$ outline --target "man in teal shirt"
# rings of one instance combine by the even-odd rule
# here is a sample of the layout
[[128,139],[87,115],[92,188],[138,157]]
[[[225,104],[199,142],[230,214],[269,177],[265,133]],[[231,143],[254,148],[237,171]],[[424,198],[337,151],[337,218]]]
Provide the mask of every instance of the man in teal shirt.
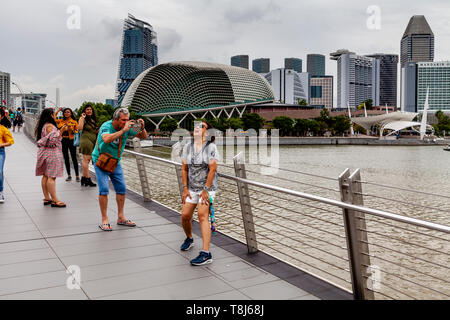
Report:
[[[119,108],[114,112],[113,119],[106,122],[100,127],[96,145],[92,154],[92,159],[94,164],[99,192],[99,203],[102,216],[102,222],[99,228],[105,231],[112,231],[107,214],[108,196],[109,192],[108,179],[110,179],[114,187],[118,209],[118,217],[117,224],[130,227],[135,227],[136,223],[124,217],[124,207],[126,191],[126,186],[123,171],[120,162],[126,142],[128,137],[137,137],[145,140],[148,136],[144,126],[144,120],[138,119],[136,124],[134,120],[129,120],[129,111],[125,108]],[[96,163],[99,157],[100,153],[107,153],[119,161],[117,167],[113,173],[105,171],[97,167]],[[122,143],[120,153],[119,152],[119,145],[122,136]],[[141,128],[135,129],[136,126]]]

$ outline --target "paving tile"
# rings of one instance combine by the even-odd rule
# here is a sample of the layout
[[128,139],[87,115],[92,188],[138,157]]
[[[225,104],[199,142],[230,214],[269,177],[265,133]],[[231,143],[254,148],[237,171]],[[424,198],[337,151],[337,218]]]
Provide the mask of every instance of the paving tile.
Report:
[[66,257],[62,257],[61,260],[67,265],[77,265],[81,267],[102,264],[116,262],[146,257],[157,256],[172,253],[169,248],[161,244],[154,245],[134,248],[130,248],[106,251],[106,252],[95,253],[82,255]]
[[125,274],[130,274],[170,267],[182,265],[184,266],[188,265],[188,261],[180,255],[174,253],[136,259],[131,259],[124,261],[84,267],[81,269],[82,275],[82,281],[88,281],[119,276]]
[[139,237],[115,239],[114,240],[86,243],[77,244],[66,246],[55,247],[54,249],[59,257],[63,257],[79,255],[91,253],[98,253],[112,250],[128,248],[148,246],[160,243],[155,239],[151,237],[145,235]]
[[231,291],[215,294],[205,296],[198,298],[193,299],[195,300],[250,300],[249,297],[245,296],[244,294],[237,290],[232,290],[234,291]]
[[0,265],[0,279],[10,278],[23,276],[61,270],[65,270],[65,268],[58,259],[50,259],[24,262],[4,265]]
[[61,287],[56,287],[44,289],[29,291],[10,295],[6,295],[0,296],[0,300],[87,300],[88,298],[82,290],[78,290],[76,289],[70,290],[65,286],[59,286]]
[[56,258],[55,253],[49,248],[43,248],[41,249],[27,250],[11,252],[1,254],[0,265],[4,265],[17,263],[21,262],[41,260]]
[[4,234],[0,234],[0,244],[8,242],[19,241],[31,240],[42,239],[42,235],[40,232],[36,231],[29,231],[25,232],[16,233]]
[[195,268],[189,265],[185,265],[181,266],[177,266],[135,274],[125,274],[119,277],[105,279],[85,282],[82,285],[89,296],[95,298],[103,297],[126,292],[131,292],[142,289],[170,284],[185,280],[196,279],[202,278],[209,275],[201,268]]
[[53,247],[69,245],[95,242],[100,241],[110,241],[116,239],[120,239],[129,237],[133,237],[147,235],[146,233],[139,229],[134,228],[134,229],[115,230],[111,232],[97,232],[78,235],[71,235],[62,237],[48,238],[47,240],[50,244]]
[[48,245],[45,240],[33,240],[31,241],[23,241],[19,242],[1,243],[0,246],[0,254],[11,252],[27,250],[31,250],[38,249],[48,248]]
[[105,299],[118,299],[122,300],[135,299],[151,299],[172,300],[189,299],[194,299],[201,296],[209,295],[226,292],[232,289],[230,286],[214,277],[210,276],[192,280],[178,282],[162,286],[153,287],[143,290],[139,290],[107,297]]
[[2,295],[17,293],[33,290],[48,288],[65,285],[66,281],[69,276],[65,271],[58,271],[54,272],[44,273],[39,274],[5,279],[0,279],[0,300]]
[[163,224],[165,225],[161,225],[148,227],[143,228],[145,232],[146,232],[153,235],[161,234],[180,233],[184,233],[182,228],[176,225],[172,224]]
[[308,294],[308,292],[302,290],[282,280],[275,281],[239,289],[241,292],[248,296],[252,299],[259,300],[284,300],[297,297],[303,296]]

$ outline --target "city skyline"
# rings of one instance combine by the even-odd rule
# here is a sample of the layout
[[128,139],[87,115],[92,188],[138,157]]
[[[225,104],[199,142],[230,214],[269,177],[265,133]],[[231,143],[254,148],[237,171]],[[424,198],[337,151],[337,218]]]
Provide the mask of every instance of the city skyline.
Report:
[[[2,4],[4,19],[0,23],[3,31],[0,35],[0,41],[9,45],[0,52],[0,71],[11,73],[11,80],[16,82],[27,92],[46,92],[52,101],[56,87],[61,88],[61,102],[63,106],[79,107],[84,100],[102,101],[114,97],[120,51],[123,20],[128,13],[150,23],[158,34],[159,54],[160,63],[191,60],[229,64],[230,57],[239,54],[248,54],[250,58],[267,57],[271,59],[271,70],[283,67],[285,57],[297,57],[305,61],[308,53],[318,53],[326,56],[326,73],[336,77],[336,63],[328,58],[330,53],[343,47],[362,55],[377,53],[400,54],[400,39],[412,15],[424,15],[435,34],[435,61],[450,60],[450,24],[445,13],[450,11],[450,4],[445,1],[436,1],[418,3],[411,9],[404,5],[407,1],[399,1],[394,4],[384,1],[379,1],[381,29],[371,28],[367,25],[373,15],[368,9],[373,3],[366,1],[347,1],[341,4],[323,0],[313,4],[298,4],[285,1],[247,1],[236,9],[236,1],[221,2],[197,0],[186,3],[179,1],[132,1],[125,4],[114,0],[107,7],[102,1],[76,1],[80,11],[80,29],[69,30],[66,25],[71,14],[67,12],[71,2],[42,1],[38,4],[30,1]],[[11,92],[19,91],[12,85]]]

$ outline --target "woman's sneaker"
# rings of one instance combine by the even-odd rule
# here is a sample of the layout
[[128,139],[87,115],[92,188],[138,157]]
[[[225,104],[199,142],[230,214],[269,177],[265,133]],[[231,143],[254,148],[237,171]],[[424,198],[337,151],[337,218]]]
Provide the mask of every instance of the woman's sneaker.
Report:
[[192,239],[187,237],[182,244],[180,248],[182,251],[186,251],[192,248],[193,246],[193,241],[194,241],[192,237]]
[[203,251],[201,251],[198,256],[194,259],[190,261],[191,265],[198,266],[205,265],[213,262],[211,253],[207,253]]

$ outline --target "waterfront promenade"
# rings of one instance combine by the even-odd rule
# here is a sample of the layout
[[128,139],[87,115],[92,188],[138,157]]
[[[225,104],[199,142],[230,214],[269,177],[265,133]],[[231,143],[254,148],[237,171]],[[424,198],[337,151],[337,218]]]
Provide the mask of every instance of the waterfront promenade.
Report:
[[[245,245],[222,234],[214,235],[211,248],[214,262],[208,266],[196,267],[189,265],[189,260],[196,256],[201,244],[198,224],[194,223],[194,236],[196,247],[188,252],[180,252],[179,247],[185,236],[179,223],[180,217],[178,213],[155,202],[146,203],[137,195],[130,192],[125,205],[127,217],[134,220],[138,226],[132,229],[115,225],[116,211],[114,192],[110,194],[109,215],[114,232],[103,232],[98,229],[100,218],[97,196],[97,188],[82,188],[75,181],[65,182],[63,178],[57,179],[57,193],[61,200],[67,203],[67,208],[54,208],[43,205],[40,178],[34,175],[36,154],[36,146],[22,133],[15,133],[15,145],[7,149],[5,172],[5,203],[0,204],[0,299],[214,299],[246,300],[251,299],[352,299],[351,295],[269,256],[260,252],[253,255],[247,254]],[[70,276],[66,271],[69,266],[79,266],[81,289],[68,289],[67,280]]]

